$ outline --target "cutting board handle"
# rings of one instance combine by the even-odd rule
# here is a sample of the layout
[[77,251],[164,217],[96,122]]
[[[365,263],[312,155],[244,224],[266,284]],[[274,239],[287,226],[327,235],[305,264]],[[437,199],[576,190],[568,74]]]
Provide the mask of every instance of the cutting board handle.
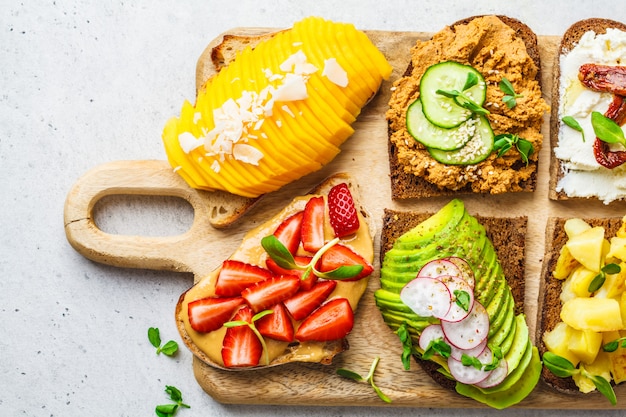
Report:
[[[67,196],[64,209],[64,220],[66,235],[69,242],[77,251],[87,258],[102,263],[120,267],[199,273],[205,273],[199,253],[207,254],[202,249],[208,245],[203,243],[212,229],[209,212],[213,206],[210,200],[210,192],[201,191],[190,188],[181,177],[175,174],[167,161],[147,160],[145,161],[114,161],[96,167],[89,171],[77,181]],[[194,211],[194,222],[187,232],[176,236],[154,237],[109,234],[99,229],[94,220],[93,211],[95,204],[104,197],[111,195],[135,195],[180,197],[190,203]]]

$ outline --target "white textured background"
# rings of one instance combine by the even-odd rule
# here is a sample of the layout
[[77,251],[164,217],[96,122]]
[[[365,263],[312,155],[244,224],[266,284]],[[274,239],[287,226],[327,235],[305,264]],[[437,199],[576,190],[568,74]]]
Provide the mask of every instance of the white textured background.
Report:
[[[362,29],[371,29],[433,32],[454,21],[474,14],[497,13],[519,18],[541,35],[559,35],[575,20],[595,16],[626,21],[626,10],[621,1],[451,1],[447,0],[267,1],[94,1],[66,0],[0,1],[0,349],[0,416],[152,416],[155,405],[167,402],[162,390],[165,384],[178,386],[191,409],[179,411],[178,416],[372,416],[481,416],[486,415],[541,416],[625,415],[618,412],[515,410],[499,412],[483,409],[474,410],[323,407],[223,406],[199,389],[191,372],[191,356],[183,346],[175,359],[155,355],[145,336],[148,326],[160,327],[163,338],[179,340],[172,317],[174,302],[191,283],[191,276],[120,269],[96,264],[81,257],[67,243],[63,228],[63,204],[68,191],[79,176],[100,163],[125,159],[164,159],[160,136],[165,121],[178,112],[184,99],[193,100],[196,60],[208,42],[224,31],[239,26],[286,27],[309,14],[352,23]],[[101,228],[115,233],[176,234],[186,230],[194,217],[187,205],[160,199],[149,205],[133,199],[113,200],[98,212]]]

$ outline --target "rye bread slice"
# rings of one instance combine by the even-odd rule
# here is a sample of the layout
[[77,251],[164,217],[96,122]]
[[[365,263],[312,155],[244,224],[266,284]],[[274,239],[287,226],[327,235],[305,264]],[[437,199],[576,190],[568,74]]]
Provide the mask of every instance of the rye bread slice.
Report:
[[[535,341],[541,357],[545,353],[546,347],[543,341],[543,334],[553,329],[560,321],[561,304],[560,296],[564,280],[555,279],[552,275],[556,265],[561,249],[567,241],[567,236],[564,230],[564,225],[567,219],[560,217],[550,217],[547,222],[545,239],[546,245],[540,280],[538,304],[538,312]],[[559,392],[583,395],[575,384],[572,378],[558,378],[544,367],[542,371],[542,380],[548,385]],[[601,226],[605,228],[605,236],[613,237],[622,224],[622,218],[590,218],[584,220],[592,226]]]
[[[439,187],[415,175],[404,171],[404,166],[398,159],[398,149],[389,139],[388,148],[390,169],[391,191],[392,199],[403,199],[442,196],[452,196],[460,194],[471,194],[472,190],[470,184],[458,190],[450,190]],[[538,70],[535,78],[541,87],[541,63],[536,33],[524,23],[517,19],[502,15],[496,15],[500,20],[513,29],[518,37],[524,42],[528,54],[535,64]],[[537,179],[537,167],[533,174],[526,182],[520,184],[523,192],[531,192],[535,190]],[[457,26],[466,24],[475,19],[485,15],[477,15],[457,21],[450,26],[453,31]],[[413,70],[413,65],[410,61],[402,76],[409,76]],[[391,137],[392,131],[389,127],[387,136]],[[530,161],[530,164],[537,165],[537,161]]]
[[[493,244],[515,300],[515,314],[524,313],[525,280],[524,273],[525,247],[525,239],[527,227],[527,217],[486,217],[475,215],[473,216],[485,227],[487,236]],[[381,266],[386,252],[392,248],[396,239],[434,214],[417,212],[401,211],[384,209],[381,236],[381,245],[380,254]],[[415,357],[416,361],[429,376],[444,388],[454,391],[456,382],[447,378],[438,371],[439,365],[431,361],[425,361]]]
[[550,157],[550,167],[549,198],[553,200],[564,200],[573,199],[572,197],[568,197],[564,192],[556,190],[558,182],[563,178],[564,174],[560,160],[555,157],[554,148],[557,147],[559,138],[559,129],[562,123],[559,117],[560,93],[560,80],[561,76],[560,67],[560,59],[562,55],[566,54],[573,49],[584,34],[589,31],[593,31],[597,34],[604,34],[608,28],[615,28],[626,32],[626,24],[608,19],[600,18],[591,18],[579,21],[573,24],[566,30],[556,51],[552,87],[552,100],[550,126],[550,144],[551,148]]

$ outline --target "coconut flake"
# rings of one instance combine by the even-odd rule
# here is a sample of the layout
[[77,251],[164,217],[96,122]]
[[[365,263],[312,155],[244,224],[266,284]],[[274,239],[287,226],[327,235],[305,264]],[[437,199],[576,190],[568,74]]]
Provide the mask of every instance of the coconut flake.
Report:
[[276,88],[273,94],[274,101],[289,101],[302,100],[308,98],[308,93],[306,87],[306,83],[302,75],[292,74],[287,74],[282,84]]
[[348,84],[348,77],[347,73],[336,60],[335,58],[329,58],[324,61],[324,68],[322,72],[322,76],[326,76],[330,81],[337,85],[341,87],[346,87]]
[[182,150],[187,154],[193,150],[197,148],[203,144],[203,140],[199,138],[195,138],[193,134],[189,132],[182,132],[178,137],[179,143]]
[[253,165],[258,165],[259,161],[263,156],[263,153],[251,145],[239,143],[234,145],[232,154],[235,159],[242,162],[249,163]]

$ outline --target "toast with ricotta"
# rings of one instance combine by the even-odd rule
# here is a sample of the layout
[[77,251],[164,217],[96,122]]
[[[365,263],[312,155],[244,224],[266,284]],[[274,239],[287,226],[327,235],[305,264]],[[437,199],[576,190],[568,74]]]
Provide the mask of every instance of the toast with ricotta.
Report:
[[[626,56],[626,51],[623,47],[618,55],[619,50],[611,50],[610,36],[606,32],[615,30],[626,32],[626,24],[604,18],[591,18],[576,22],[567,29],[560,42],[555,58],[552,88],[552,101],[550,127],[550,173],[549,198],[553,200],[562,200],[587,198],[604,200],[605,205],[615,200],[623,200],[626,191],[617,179],[626,173],[626,167],[622,165],[613,169],[604,168],[594,157],[595,135],[590,120],[591,111],[605,112],[612,99],[611,93],[594,91],[584,86],[580,81],[578,71],[582,64],[622,65]],[[576,121],[585,134],[565,124],[564,117],[569,117]]]
[[[184,343],[197,358],[214,367],[231,370],[255,369],[295,362],[309,362],[330,364],[336,355],[349,348],[348,338],[351,328],[346,321],[353,316],[350,310],[341,311],[339,307],[356,310],[360,299],[366,289],[372,271],[374,230],[369,213],[360,200],[358,186],[349,174],[337,173],[329,177],[304,196],[297,197],[273,217],[248,232],[232,255],[213,271],[180,296],[175,313],[177,327]],[[283,243],[300,266],[319,255],[314,271],[307,275],[282,265],[265,244],[263,239],[273,235]],[[229,334],[238,331],[241,327],[230,328],[226,322],[241,321],[252,321],[263,338],[263,345],[251,348],[258,340],[255,335],[249,343],[237,342],[238,338]],[[361,266],[361,269],[342,280],[323,275],[339,265]],[[336,304],[339,319],[325,320],[321,312],[332,303]],[[213,302],[223,303],[227,311],[214,326],[217,313],[209,313]],[[258,315],[273,311],[267,317],[241,318],[240,314],[251,309]],[[343,218],[358,219],[355,226],[353,220],[349,229],[339,233]],[[343,214],[338,214],[330,202],[339,198]],[[316,230],[323,234],[316,246],[311,243]],[[253,353],[258,354],[253,362],[248,362]],[[353,205],[352,214],[348,215],[348,205]],[[290,288],[295,280],[295,289]]]
[[[450,196],[460,193],[478,193],[533,192],[536,186],[538,155],[543,140],[541,128],[544,113],[549,109],[541,95],[541,65],[536,35],[528,26],[516,19],[505,16],[474,16],[456,22],[433,36],[430,40],[417,42],[410,52],[410,60],[404,75],[393,84],[390,108],[386,115],[388,123],[390,175],[393,199],[419,198],[446,195]],[[418,140],[407,128],[407,112],[411,104],[420,100],[420,87],[422,75],[430,68],[441,61],[451,61],[472,66],[480,71],[487,85],[487,96],[483,108],[490,112],[486,115],[495,138],[493,144],[500,134],[516,135],[531,142],[534,150],[528,153],[527,163],[515,145],[501,154],[496,149],[478,163],[445,163]],[[504,100],[507,93],[498,87],[504,77],[511,82],[516,94],[523,92],[523,96],[507,102],[516,104],[510,109]],[[444,151],[444,157],[449,158],[450,153],[465,151]]]

